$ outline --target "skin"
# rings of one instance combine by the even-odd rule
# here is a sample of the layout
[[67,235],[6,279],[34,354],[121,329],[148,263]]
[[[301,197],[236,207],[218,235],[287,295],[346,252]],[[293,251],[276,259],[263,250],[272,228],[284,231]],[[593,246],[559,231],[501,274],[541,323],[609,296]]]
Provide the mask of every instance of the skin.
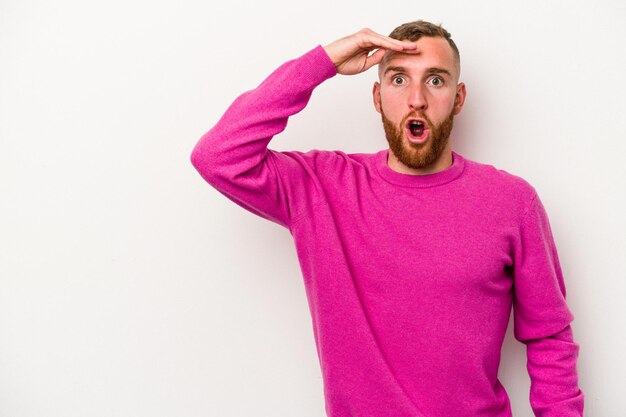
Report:
[[[388,166],[396,172],[417,175],[429,174],[441,171],[452,165],[451,145],[448,139],[452,128],[452,118],[462,110],[466,95],[465,83],[458,83],[460,69],[450,45],[441,37],[423,37],[415,42],[405,40],[399,41],[376,33],[366,28],[356,33],[340,39],[324,47],[340,74],[353,75],[364,71],[379,63],[379,82],[374,83],[373,92],[374,106],[381,115],[390,148]],[[429,125],[426,143],[416,144],[409,142],[405,128],[405,123],[408,117],[423,118]],[[431,68],[439,68],[449,73],[432,73]],[[395,68],[386,72],[389,67]]]

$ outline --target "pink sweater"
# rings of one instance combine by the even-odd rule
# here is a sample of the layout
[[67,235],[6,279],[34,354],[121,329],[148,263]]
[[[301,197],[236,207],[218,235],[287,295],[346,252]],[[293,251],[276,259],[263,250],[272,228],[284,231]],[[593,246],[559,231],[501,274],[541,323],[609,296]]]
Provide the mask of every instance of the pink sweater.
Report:
[[323,380],[326,410],[328,417],[511,417],[509,397],[497,377],[502,344],[512,306],[514,310],[514,338],[527,345],[527,368],[531,379],[530,402],[537,417],[571,417],[583,415],[584,393],[579,389],[576,363],[580,346],[574,342],[570,324],[574,318],[567,305],[565,285],[546,212],[534,188],[522,178],[453,153],[453,165],[447,169],[430,175],[407,175],[391,170],[387,164],[388,148],[375,153],[347,154],[341,151],[276,151],[266,148],[272,137],[285,129],[289,117],[304,109],[315,87],[338,72],[320,44],[302,56],[283,64],[256,88],[240,95],[212,129],[202,136],[192,152],[191,161],[203,178],[220,193],[249,211],[287,228],[293,237],[304,280]]

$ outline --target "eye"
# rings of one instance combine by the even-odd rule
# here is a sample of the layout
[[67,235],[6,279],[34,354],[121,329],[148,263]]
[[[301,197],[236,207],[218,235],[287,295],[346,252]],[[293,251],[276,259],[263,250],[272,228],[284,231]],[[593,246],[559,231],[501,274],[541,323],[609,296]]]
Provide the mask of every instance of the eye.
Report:
[[433,86],[438,87],[442,86],[444,84],[444,80],[441,77],[438,76],[431,78],[429,82],[433,85]]
[[404,77],[397,75],[395,76],[393,76],[391,80],[393,85],[401,85],[403,84],[405,80]]

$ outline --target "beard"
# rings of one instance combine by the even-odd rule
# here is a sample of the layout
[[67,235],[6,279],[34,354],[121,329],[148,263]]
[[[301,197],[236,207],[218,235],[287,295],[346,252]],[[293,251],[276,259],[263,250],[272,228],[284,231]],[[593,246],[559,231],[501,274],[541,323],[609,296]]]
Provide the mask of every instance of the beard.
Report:
[[415,115],[415,113],[408,113],[402,120],[398,127],[386,117],[381,106],[381,114],[386,137],[390,148],[400,162],[406,166],[416,169],[427,167],[431,165],[438,160],[446,147],[453,127],[453,121],[454,117],[453,110],[444,121],[436,125],[424,114],[419,115],[428,123],[428,129],[429,139],[424,143],[417,144],[405,139],[405,125],[408,118]]

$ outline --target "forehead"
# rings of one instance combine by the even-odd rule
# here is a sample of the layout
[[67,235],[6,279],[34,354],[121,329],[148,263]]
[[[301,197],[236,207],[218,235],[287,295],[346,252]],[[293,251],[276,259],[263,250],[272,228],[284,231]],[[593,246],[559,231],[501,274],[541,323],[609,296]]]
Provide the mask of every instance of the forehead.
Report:
[[450,72],[458,77],[459,70],[456,64],[455,56],[451,47],[445,39],[441,37],[422,37],[416,42],[419,53],[415,54],[410,54],[393,51],[387,51],[383,60],[379,65],[379,75],[382,75],[385,69],[391,65],[395,66],[426,67],[436,67],[448,69]]

